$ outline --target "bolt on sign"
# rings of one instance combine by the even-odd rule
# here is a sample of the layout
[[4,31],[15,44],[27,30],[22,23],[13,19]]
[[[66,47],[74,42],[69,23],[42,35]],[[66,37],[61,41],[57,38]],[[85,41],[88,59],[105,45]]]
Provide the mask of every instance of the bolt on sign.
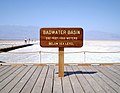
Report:
[[40,43],[41,47],[82,47],[83,45],[83,29],[81,28],[41,28],[40,31]]
[[41,28],[40,31],[40,46],[43,47],[58,47],[59,49],[59,54],[58,52],[59,56],[58,54],[59,58],[59,62],[58,63],[59,69],[58,71],[59,77],[63,77],[64,75],[64,48],[66,47],[70,48],[71,47],[82,47],[83,45],[83,29],[81,28]]

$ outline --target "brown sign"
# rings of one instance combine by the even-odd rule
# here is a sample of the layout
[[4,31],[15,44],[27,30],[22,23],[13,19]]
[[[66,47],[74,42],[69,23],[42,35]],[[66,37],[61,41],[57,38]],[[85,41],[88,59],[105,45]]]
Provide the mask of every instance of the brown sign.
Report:
[[81,28],[41,28],[40,31],[40,43],[41,47],[82,47],[83,45],[83,29]]

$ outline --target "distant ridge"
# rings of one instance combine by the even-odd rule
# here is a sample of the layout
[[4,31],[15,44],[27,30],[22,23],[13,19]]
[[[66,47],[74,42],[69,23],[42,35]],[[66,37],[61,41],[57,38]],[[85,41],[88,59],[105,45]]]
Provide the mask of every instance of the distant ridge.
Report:
[[10,40],[22,40],[26,38],[26,39],[30,39],[28,38],[33,39],[34,39],[38,40],[39,38],[39,27],[29,26],[25,26],[11,25],[2,25],[4,26],[0,25],[0,40],[5,40],[3,39],[7,40],[5,39]]
[[85,39],[88,40],[120,40],[120,36],[117,34],[118,35],[111,33],[99,31],[86,31],[85,34]]
[[[24,40],[25,38],[27,39],[31,38],[29,39],[33,39],[38,40],[39,38],[39,31],[40,27],[31,26],[27,26],[11,25],[0,25],[0,40]],[[99,31],[84,31],[84,39],[89,40],[120,40],[120,36],[115,34],[105,32]]]

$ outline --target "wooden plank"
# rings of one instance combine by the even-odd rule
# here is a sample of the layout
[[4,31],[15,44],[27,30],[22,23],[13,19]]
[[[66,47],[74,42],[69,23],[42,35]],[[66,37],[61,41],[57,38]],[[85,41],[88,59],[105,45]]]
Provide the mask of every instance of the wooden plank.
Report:
[[101,86],[97,83],[91,75],[91,74],[95,74],[91,72],[90,71],[85,69],[87,67],[84,66],[83,68],[82,66],[78,68],[82,71],[82,72],[85,77],[88,81],[90,85],[91,85],[96,93],[105,93],[105,92]]
[[1,68],[0,69],[0,73],[6,69],[10,67],[11,66],[0,66]]
[[54,81],[53,83],[54,78],[53,73],[54,75],[54,66],[49,66],[49,68],[46,79],[45,84],[43,88],[42,93],[52,93],[53,89],[53,85]]
[[10,92],[12,93],[20,93],[24,88],[31,77],[36,69],[37,69],[37,66],[32,66],[32,68],[30,68],[27,72],[21,79],[18,83],[13,89],[14,90]]
[[1,63],[0,65],[0,69],[4,67],[4,65],[3,67]]
[[32,89],[31,93],[41,93],[44,86],[45,80],[46,82],[46,78],[48,71],[48,66],[44,66],[41,73],[40,74],[37,80],[35,85],[34,86],[33,91]]
[[66,66],[67,72],[69,74],[69,78],[72,86],[73,88],[74,93],[84,93],[84,91],[82,87],[81,86],[81,85],[78,80],[76,76],[74,71],[72,70],[71,66]]
[[0,77],[5,74],[9,72],[9,71],[15,67],[12,66],[10,66],[4,70],[0,73]]
[[78,66],[72,66],[73,69],[77,77],[77,78],[79,81],[82,87],[85,92],[86,93],[95,93],[94,89],[92,88],[88,81],[84,76],[82,72],[82,70],[81,72],[78,68]]
[[[17,75],[9,84],[6,84],[8,85],[4,87],[1,91],[1,93],[7,93],[11,91],[12,89],[15,90],[16,88],[15,87],[18,83],[22,83],[23,82],[19,82],[27,72],[31,67],[29,67],[31,66],[27,67],[23,70],[22,71],[22,72]],[[16,91],[12,92],[13,93],[17,93],[17,91],[18,89],[19,91],[19,87],[18,86]]]
[[7,83],[8,85],[20,72],[26,67],[23,66],[19,68],[18,67],[18,71],[17,69],[14,73],[11,74],[13,75],[11,75],[4,80],[0,83],[0,90],[2,90],[6,85],[7,87]]
[[[43,68],[40,66],[14,66],[14,67],[10,69],[11,70],[7,72],[0,77],[1,81],[2,80],[0,84],[0,93],[102,93],[119,93],[120,91],[119,75],[119,71],[118,67],[119,67],[118,65],[116,70],[115,66],[107,66],[109,67],[103,66],[84,66],[86,67],[80,66],[66,66],[65,69],[65,77],[60,78],[59,76],[58,78],[58,67],[50,66],[43,66]],[[117,79],[118,80],[113,80],[113,79]],[[5,77],[5,79],[1,79]],[[96,72],[98,73],[93,73]],[[12,67],[11,65],[10,67]],[[8,69],[7,67],[6,69]]]
[[0,83],[11,75],[18,69],[20,68],[20,66],[18,67],[19,66],[14,67],[10,66],[12,67],[8,69],[10,70],[6,72],[6,70],[3,75],[2,73],[2,76],[0,78]]
[[120,66],[114,65],[112,67],[117,70],[120,71]]
[[[102,67],[104,68],[106,72],[110,74],[116,78],[120,81],[120,75],[119,75],[107,67],[111,67],[109,66],[104,66],[106,67]],[[119,83],[120,83],[120,82],[119,81]]]
[[[120,75],[120,71],[116,69],[112,66],[110,66],[107,68],[113,71],[113,72],[119,75]],[[120,78],[120,77],[119,76],[119,78]]]
[[116,65],[115,68],[117,68],[120,72],[120,65]]
[[106,83],[114,90],[119,93],[120,89],[120,87],[115,83],[107,76],[103,74],[100,70],[96,69],[98,68],[98,66],[94,66],[93,68],[92,66],[92,69],[97,71],[98,72],[97,75],[99,75],[100,78]]
[[22,93],[31,93],[32,90],[37,79],[40,74],[42,67],[41,66],[37,67],[37,68],[27,83],[21,92]]
[[92,69],[94,67],[92,66],[88,66],[90,67],[86,67],[86,69],[92,72],[96,72],[98,73],[94,74],[91,74],[91,75],[98,84],[104,89],[106,93],[116,93],[116,91],[110,87],[107,83],[105,83],[103,79],[102,79],[97,75],[101,72],[97,72],[97,71]]
[[[72,88],[70,80],[66,69],[64,71],[65,73],[65,75],[62,79],[61,77],[62,81],[63,89],[63,93],[74,93]],[[66,66],[64,67],[66,68]]]
[[120,80],[107,71],[106,71],[104,66],[100,66],[96,68],[109,78],[114,82],[120,86]]
[[62,86],[61,78],[59,77],[58,76],[58,66],[55,66],[55,71],[54,80],[53,93],[63,93]]

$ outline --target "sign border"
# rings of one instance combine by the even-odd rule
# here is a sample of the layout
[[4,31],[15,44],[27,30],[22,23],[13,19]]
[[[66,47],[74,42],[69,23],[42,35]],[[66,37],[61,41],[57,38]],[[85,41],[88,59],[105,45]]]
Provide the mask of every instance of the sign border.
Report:
[[[63,47],[68,48],[76,48],[74,47],[78,48],[83,46],[83,28],[41,28],[40,31],[40,46],[42,47],[44,47],[48,48],[46,47],[53,48]],[[43,35],[42,32],[44,30],[77,30],[78,29],[81,33],[81,35],[76,34],[76,35],[73,34],[69,36],[74,37],[75,36],[79,38],[80,39],[78,40],[64,40],[62,41],[63,40],[61,40],[63,43],[65,42],[63,41],[69,42],[75,42],[73,43],[77,42],[78,43],[79,41],[79,45],[72,45],[74,46],[71,45],[67,45],[69,46],[65,45],[66,46],[62,45],[55,45],[47,46],[49,45],[46,46],[41,43],[42,42],[44,41],[42,41],[43,39],[42,40],[43,36],[46,36],[44,37],[48,36],[52,37],[53,35],[55,38],[55,34],[50,35]],[[63,35],[56,35],[56,37],[60,36],[67,37],[67,34]],[[43,43],[50,41],[59,42],[56,40],[57,41],[54,40],[47,40]],[[59,38],[58,40],[60,41]],[[79,36],[80,36],[81,37],[79,37]]]

